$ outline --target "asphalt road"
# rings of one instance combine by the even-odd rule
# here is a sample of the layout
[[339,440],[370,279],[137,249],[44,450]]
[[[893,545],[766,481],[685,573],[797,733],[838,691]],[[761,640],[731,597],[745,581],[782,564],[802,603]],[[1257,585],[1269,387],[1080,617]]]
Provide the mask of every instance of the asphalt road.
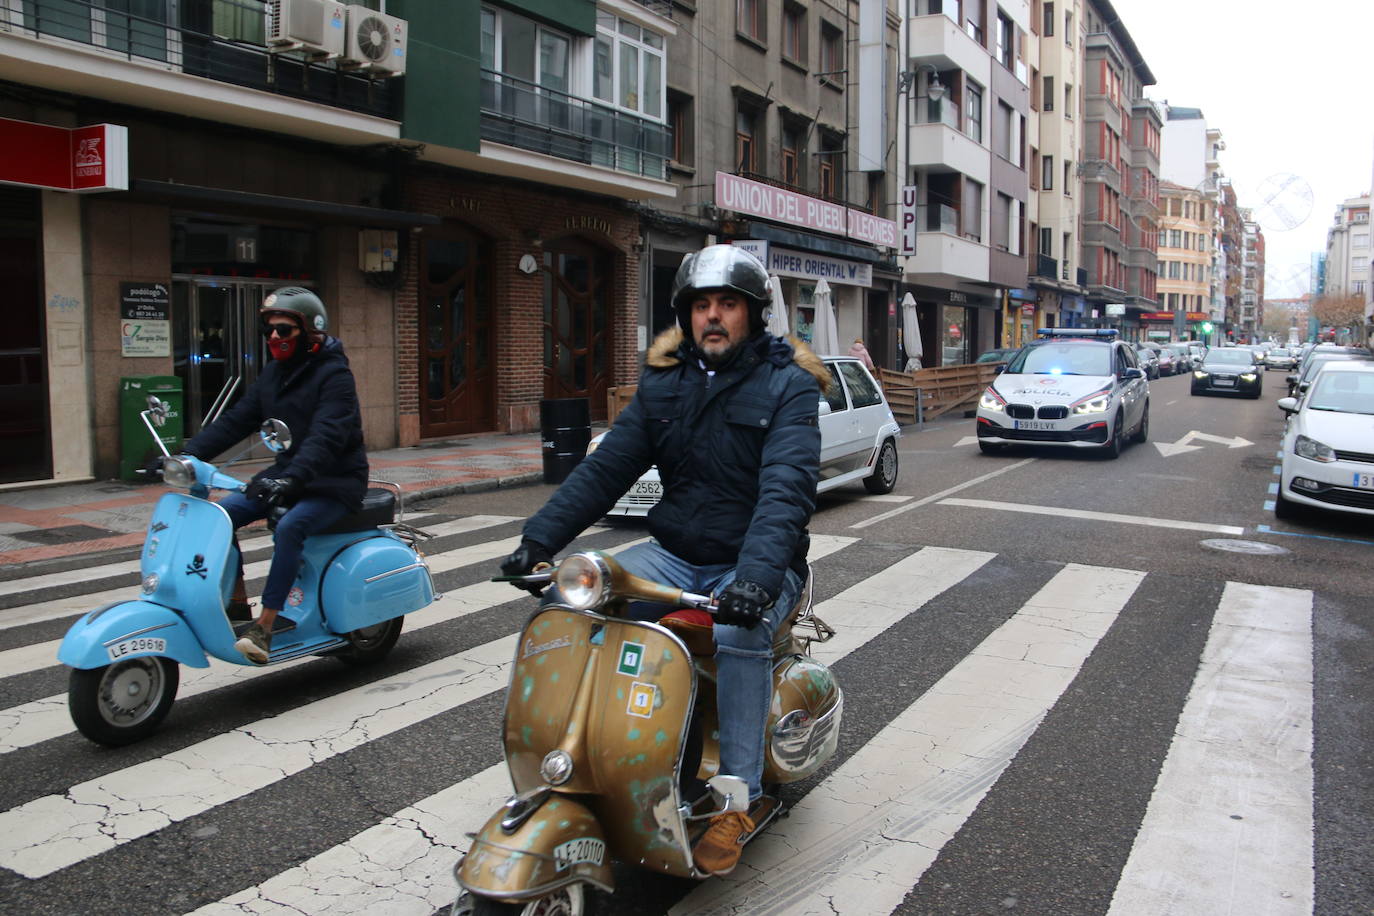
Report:
[[[824,496],[813,520],[817,611],[842,632],[829,659],[845,690],[844,724],[837,754],[820,774],[783,792],[794,813],[769,829],[734,875],[696,886],[617,866],[615,896],[594,895],[601,913],[1105,914],[1172,913],[1367,914],[1374,911],[1374,732],[1366,705],[1374,690],[1370,615],[1374,536],[1368,521],[1321,517],[1279,524],[1268,509],[1281,427],[1279,373],[1270,373],[1262,400],[1189,397],[1186,376],[1151,381],[1151,440],[1107,461],[1085,452],[1033,447],[985,457],[972,441],[972,419],[944,417],[902,437],[897,490],[878,499],[856,486]],[[508,641],[529,610],[529,600],[484,590],[495,563],[554,487],[538,486],[450,498],[414,508],[450,530],[430,551],[445,600],[414,616],[393,655],[373,669],[347,669],[327,659],[232,679],[188,681],[162,732],[129,749],[95,749],[62,723],[66,671],[23,654],[60,636],[70,617],[0,629],[0,913],[83,913],[98,899],[129,913],[433,913],[452,895],[451,868],[472,831],[507,791],[499,743]],[[576,546],[609,549],[647,533],[631,521],[591,531]]]

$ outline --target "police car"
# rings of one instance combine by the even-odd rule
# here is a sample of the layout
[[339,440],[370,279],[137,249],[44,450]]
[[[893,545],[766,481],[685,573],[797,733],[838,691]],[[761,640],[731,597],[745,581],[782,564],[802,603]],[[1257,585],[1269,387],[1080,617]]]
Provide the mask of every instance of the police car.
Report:
[[1118,340],[1115,329],[1040,329],[1039,339],[1022,348],[982,395],[975,415],[979,448],[987,455],[1016,443],[1090,448],[1109,458],[1118,457],[1128,436],[1135,442],[1144,442],[1149,432],[1149,385],[1134,347]]

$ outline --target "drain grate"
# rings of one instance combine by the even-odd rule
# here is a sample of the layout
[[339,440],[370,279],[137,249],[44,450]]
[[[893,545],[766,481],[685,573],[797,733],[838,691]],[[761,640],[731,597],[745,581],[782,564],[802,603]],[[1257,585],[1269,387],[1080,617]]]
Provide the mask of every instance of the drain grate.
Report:
[[1219,539],[1205,539],[1200,542],[1202,546],[1219,551],[1257,555],[1281,555],[1290,553],[1288,549],[1274,544],[1247,540],[1217,538]]
[[116,532],[88,525],[69,525],[51,528],[43,528],[11,532],[7,536],[40,545],[57,545],[118,536]]

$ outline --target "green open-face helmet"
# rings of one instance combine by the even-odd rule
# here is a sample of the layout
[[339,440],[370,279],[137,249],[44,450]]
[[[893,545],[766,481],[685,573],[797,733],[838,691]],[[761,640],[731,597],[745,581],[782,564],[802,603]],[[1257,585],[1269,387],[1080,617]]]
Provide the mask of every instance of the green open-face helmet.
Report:
[[318,337],[326,333],[328,328],[328,318],[325,306],[315,293],[302,287],[284,287],[271,292],[264,300],[260,308],[260,315],[275,312],[287,313],[296,316],[306,334]]

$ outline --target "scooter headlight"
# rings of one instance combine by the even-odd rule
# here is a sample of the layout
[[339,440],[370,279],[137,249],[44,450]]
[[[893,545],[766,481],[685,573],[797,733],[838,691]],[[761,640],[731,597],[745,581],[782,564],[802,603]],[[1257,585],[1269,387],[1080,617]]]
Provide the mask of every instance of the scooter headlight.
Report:
[[190,458],[186,456],[178,455],[164,458],[162,469],[163,481],[170,486],[185,488],[191,487],[196,482],[196,474]]
[[576,610],[588,610],[601,606],[610,597],[610,568],[594,554],[580,553],[568,557],[559,565],[554,580],[566,604]]
[[555,749],[547,754],[542,761],[540,769],[541,775],[549,785],[554,786],[564,785],[571,777],[573,770],[573,760],[570,754],[561,749]]

